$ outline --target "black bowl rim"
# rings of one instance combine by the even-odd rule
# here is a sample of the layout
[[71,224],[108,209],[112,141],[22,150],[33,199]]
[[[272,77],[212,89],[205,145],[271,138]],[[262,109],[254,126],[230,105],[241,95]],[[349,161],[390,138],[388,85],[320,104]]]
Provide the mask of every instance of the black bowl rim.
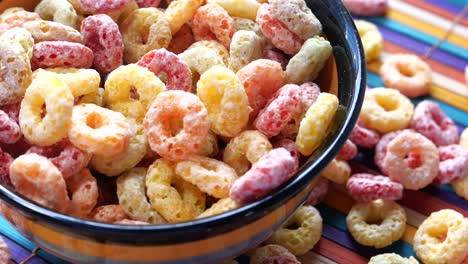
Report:
[[[289,182],[282,188],[273,194],[253,203],[225,213],[207,218],[198,219],[193,221],[172,224],[140,226],[122,225],[109,224],[80,219],[58,213],[31,202],[17,195],[0,184],[0,198],[9,204],[23,212],[29,217],[58,228],[60,230],[67,230],[75,236],[95,237],[97,241],[107,238],[112,241],[112,237],[121,238],[125,241],[129,241],[133,238],[144,236],[143,240],[147,242],[156,240],[164,244],[180,243],[213,236],[233,230],[247,222],[252,222],[260,218],[297,194],[305,188],[313,179],[333,158],[344,144],[357,121],[364,96],[366,80],[366,66],[362,44],[352,18],[342,3],[338,0],[334,3],[336,8],[335,12],[340,13],[348,27],[344,29],[347,33],[347,43],[358,46],[356,57],[361,58],[351,64],[356,73],[354,84],[356,88],[352,96],[352,101],[349,107],[344,124],[337,136],[316,160],[306,162],[293,180]],[[203,232],[201,236],[194,235],[198,232]]]

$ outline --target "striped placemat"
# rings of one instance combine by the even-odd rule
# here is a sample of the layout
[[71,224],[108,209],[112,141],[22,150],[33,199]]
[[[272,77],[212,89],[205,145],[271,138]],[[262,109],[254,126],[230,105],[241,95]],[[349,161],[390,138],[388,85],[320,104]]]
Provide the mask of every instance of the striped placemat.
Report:
[[[433,82],[429,96],[415,99],[414,103],[427,99],[437,102],[447,114],[453,118],[461,130],[468,125],[468,87],[465,82],[464,69],[468,62],[468,0],[389,0],[390,9],[385,17],[362,18],[376,24],[383,35],[385,40],[382,60],[392,53],[413,53],[422,56],[433,70]],[[388,252],[395,252],[403,256],[415,256],[412,246],[414,233],[421,222],[432,212],[445,208],[450,208],[458,211],[468,217],[468,202],[457,196],[449,184],[439,186],[431,186],[419,191],[405,191],[404,197],[399,203],[406,211],[408,220],[406,230],[402,239],[388,247],[378,250],[360,245],[354,241],[347,230],[345,218],[352,205],[352,199],[339,187],[332,188],[325,200],[318,208],[324,219],[323,237],[311,252],[301,257],[303,263],[320,263],[329,264],[333,263],[354,264],[367,263],[371,256]],[[0,216],[0,234],[10,247],[12,254],[12,263],[35,263],[40,264],[65,262],[38,248],[20,234]],[[359,154],[352,165],[354,169],[375,169],[371,152],[365,151]],[[378,73],[381,63],[375,62],[368,65],[368,86],[379,87],[384,86]]]

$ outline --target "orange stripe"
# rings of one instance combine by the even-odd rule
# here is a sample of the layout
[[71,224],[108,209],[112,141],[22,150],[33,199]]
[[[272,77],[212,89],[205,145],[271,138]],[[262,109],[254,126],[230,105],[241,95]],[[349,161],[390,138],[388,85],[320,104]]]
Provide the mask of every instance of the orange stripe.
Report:
[[313,251],[334,261],[338,263],[366,264],[369,263],[367,259],[351,251],[346,248],[327,239],[322,237],[316,245],[314,246]]
[[[403,0],[403,1],[408,3],[419,8],[427,10],[427,11],[449,20],[453,20],[456,16],[456,14],[454,14],[443,9],[440,9],[425,2],[420,0]],[[460,22],[461,25],[468,27],[468,20],[463,18]]]

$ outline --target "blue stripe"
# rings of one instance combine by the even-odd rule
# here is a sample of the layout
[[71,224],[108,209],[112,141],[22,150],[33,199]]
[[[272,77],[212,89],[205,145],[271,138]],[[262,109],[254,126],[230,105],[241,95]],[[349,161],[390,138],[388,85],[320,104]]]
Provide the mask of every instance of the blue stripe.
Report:
[[460,8],[464,8],[464,6],[468,4],[468,2],[465,0],[441,0],[446,2],[450,4],[451,4]]

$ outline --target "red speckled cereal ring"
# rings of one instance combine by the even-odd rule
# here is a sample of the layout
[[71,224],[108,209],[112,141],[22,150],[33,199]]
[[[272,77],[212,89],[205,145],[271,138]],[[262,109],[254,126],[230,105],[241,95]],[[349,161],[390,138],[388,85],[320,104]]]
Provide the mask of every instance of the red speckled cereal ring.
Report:
[[63,41],[44,41],[34,45],[33,50],[33,56],[31,62],[32,67],[35,69],[40,68],[57,67],[61,67],[90,68],[92,65],[94,57],[92,50],[82,44]]
[[342,160],[350,160],[354,158],[357,154],[358,151],[356,146],[352,141],[348,140],[347,140],[344,145],[340,150],[336,158]]
[[10,118],[8,114],[1,110],[0,111],[0,141],[1,143],[12,144],[19,140],[22,136],[20,128],[18,124],[11,118]]
[[439,172],[437,178],[432,182],[435,184],[447,184],[462,178],[466,175],[468,175],[468,151],[463,148],[462,146],[453,144],[455,145],[451,145],[439,147],[439,158],[440,156]]
[[351,13],[355,15],[370,16],[381,15],[385,13],[388,7],[387,0],[343,0],[344,5],[346,6]]
[[295,141],[292,140],[287,138],[284,138],[277,141],[273,144],[273,148],[284,148],[288,151],[289,151],[292,157],[294,158],[295,162],[294,169],[292,172],[292,174],[296,173],[299,168],[301,155],[296,146]]
[[365,173],[351,175],[347,182],[346,186],[352,198],[357,201],[362,202],[368,202],[379,199],[388,200],[398,200],[402,198],[403,194],[403,185],[397,182],[393,181],[389,177],[373,175]]
[[406,131],[404,130],[398,130],[386,134],[382,136],[376,145],[375,148],[374,162],[380,170],[381,171],[383,175],[388,175],[388,173],[383,165],[383,163],[385,156],[387,152],[387,147],[391,140],[392,140],[397,136],[403,131]]
[[353,129],[349,138],[353,143],[361,147],[368,148],[373,148],[378,143],[380,139],[380,134],[375,131],[364,127],[360,121],[358,121],[358,122]]

